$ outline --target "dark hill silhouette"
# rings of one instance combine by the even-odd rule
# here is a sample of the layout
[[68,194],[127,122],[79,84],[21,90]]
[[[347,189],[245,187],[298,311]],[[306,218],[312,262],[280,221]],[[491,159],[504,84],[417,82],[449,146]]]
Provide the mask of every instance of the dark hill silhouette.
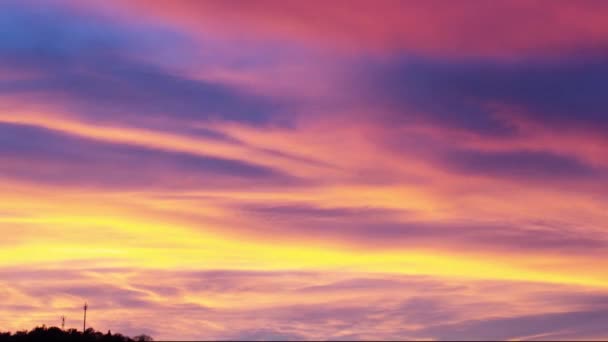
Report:
[[89,342],[117,342],[148,341],[153,341],[152,337],[145,335],[136,336],[132,338],[118,333],[113,335],[110,331],[104,333],[96,331],[92,328],[88,328],[84,333],[75,329],[71,329],[63,330],[57,327],[48,327],[44,326],[34,328],[29,331],[18,331],[14,333],[8,332],[0,332],[0,342],[17,342],[40,341],[61,341],[78,342],[82,341]]

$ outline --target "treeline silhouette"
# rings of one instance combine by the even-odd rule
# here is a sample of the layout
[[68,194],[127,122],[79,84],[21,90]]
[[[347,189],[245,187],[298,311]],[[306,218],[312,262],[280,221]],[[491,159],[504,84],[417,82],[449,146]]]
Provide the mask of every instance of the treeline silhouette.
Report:
[[82,341],[91,342],[114,342],[153,341],[153,338],[147,335],[139,335],[132,338],[118,333],[112,335],[111,331],[104,333],[97,331],[90,327],[84,332],[74,329],[63,330],[57,327],[47,327],[43,325],[30,330],[18,331],[14,333],[8,332],[0,332],[0,342],[17,342],[40,341],[69,341],[78,342]]

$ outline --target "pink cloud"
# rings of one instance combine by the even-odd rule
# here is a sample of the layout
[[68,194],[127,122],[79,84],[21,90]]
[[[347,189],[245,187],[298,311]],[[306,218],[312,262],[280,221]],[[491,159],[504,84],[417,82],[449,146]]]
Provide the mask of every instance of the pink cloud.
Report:
[[415,53],[464,56],[488,56],[511,57],[561,51],[576,50],[586,43],[588,48],[603,48],[608,38],[608,28],[603,24],[608,8],[602,1],[573,2],[569,1],[496,1],[481,4],[476,1],[463,1],[447,3],[443,1],[335,1],[322,3],[297,1],[191,1],[187,0],[150,2],[134,0],[124,4],[133,11],[132,16],[142,17],[151,16],[190,29],[195,34],[207,35],[211,32],[239,40],[278,41],[285,43],[302,43],[313,46],[355,52],[386,52],[403,50]]

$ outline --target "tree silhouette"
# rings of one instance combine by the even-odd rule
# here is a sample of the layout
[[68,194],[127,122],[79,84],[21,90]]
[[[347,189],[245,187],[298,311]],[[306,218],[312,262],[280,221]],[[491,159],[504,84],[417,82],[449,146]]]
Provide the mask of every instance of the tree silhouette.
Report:
[[77,342],[83,341],[86,342],[130,342],[139,341],[144,342],[153,341],[152,337],[142,334],[131,338],[118,333],[113,335],[109,330],[105,335],[101,332],[97,331],[92,328],[88,328],[83,332],[73,329],[63,330],[57,327],[47,327],[44,325],[35,328],[29,331],[25,330],[13,333],[9,332],[0,332],[0,342],[18,342],[41,341],[49,341],[54,342],[58,341]]

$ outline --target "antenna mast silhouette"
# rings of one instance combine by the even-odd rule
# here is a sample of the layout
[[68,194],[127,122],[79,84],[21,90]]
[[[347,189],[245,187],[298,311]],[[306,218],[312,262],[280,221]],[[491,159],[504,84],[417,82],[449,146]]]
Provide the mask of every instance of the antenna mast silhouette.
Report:
[[65,324],[65,316],[61,316],[61,321],[62,321],[61,325],[61,329],[64,330]]
[[86,301],[83,308],[84,309],[84,313],[83,328],[83,334],[86,330],[86,315],[87,309],[88,307]]

